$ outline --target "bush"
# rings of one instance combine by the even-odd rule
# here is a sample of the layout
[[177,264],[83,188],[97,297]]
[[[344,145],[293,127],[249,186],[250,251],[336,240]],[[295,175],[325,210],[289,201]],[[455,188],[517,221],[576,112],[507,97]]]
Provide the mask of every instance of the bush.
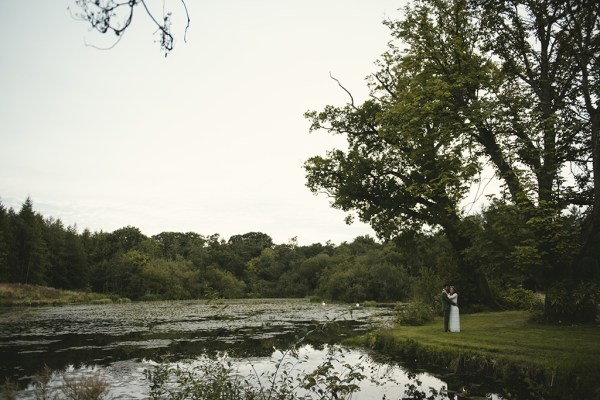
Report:
[[405,305],[402,305],[397,308],[396,322],[401,325],[408,326],[418,326],[423,325],[433,320],[436,314],[432,306],[422,301],[414,301]]
[[73,377],[65,377],[62,390],[67,400],[98,400],[109,399],[107,383],[100,377],[96,376],[92,376],[88,377],[81,377],[77,378]]
[[109,388],[107,383],[102,377],[93,375],[89,376],[68,377],[62,374],[62,385],[56,386],[51,382],[61,377],[61,373],[57,373],[53,371],[45,364],[40,372],[33,376],[33,394],[35,399],[55,399],[78,400],[108,400],[112,398],[109,394]]
[[532,291],[521,288],[511,288],[500,293],[500,302],[506,309],[515,310],[524,310],[533,311],[540,310],[543,306],[542,298],[536,293]]
[[440,304],[440,296],[443,279],[433,268],[426,267],[421,269],[419,277],[414,278],[411,284],[413,302],[415,301],[427,304],[431,307],[438,307]]
[[587,284],[571,285],[568,283],[562,282],[548,289],[543,318],[548,322],[569,323],[594,323],[598,314],[598,303],[600,300],[600,292],[597,286],[593,284]]

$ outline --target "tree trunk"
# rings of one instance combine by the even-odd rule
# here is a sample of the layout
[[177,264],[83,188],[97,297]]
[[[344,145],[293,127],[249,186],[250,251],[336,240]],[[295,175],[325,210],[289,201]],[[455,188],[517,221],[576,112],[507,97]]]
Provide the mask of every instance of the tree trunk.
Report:
[[593,192],[593,201],[590,213],[583,228],[582,241],[582,246],[578,256],[575,261],[572,273],[574,279],[583,279],[587,280],[600,275],[600,110],[594,108],[591,114],[591,141],[594,185]]
[[474,263],[465,257],[466,252],[471,246],[471,240],[460,230],[460,219],[456,216],[452,220],[443,225],[444,231],[456,255],[458,262],[460,274],[463,281],[463,285],[468,285],[460,289],[470,294],[468,301],[472,303],[478,303],[497,310],[499,306],[497,299],[492,294],[487,277],[481,270],[480,265]]

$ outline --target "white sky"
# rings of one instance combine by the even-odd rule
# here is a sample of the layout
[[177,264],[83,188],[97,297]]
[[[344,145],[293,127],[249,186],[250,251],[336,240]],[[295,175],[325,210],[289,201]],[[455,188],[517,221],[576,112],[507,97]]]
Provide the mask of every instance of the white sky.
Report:
[[[255,231],[266,233],[278,244],[296,236],[300,244],[352,241],[357,235],[374,235],[369,227],[360,223],[345,225],[343,212],[331,208],[325,195],[315,196],[306,188],[302,162],[328,149],[345,146],[343,140],[324,133],[308,134],[309,121],[302,116],[307,109],[321,110],[326,104],[344,105],[348,97],[329,77],[330,72],[349,88],[358,102],[367,96],[365,77],[375,71],[374,61],[384,52],[391,37],[382,20],[399,17],[405,0],[187,0],[192,23],[183,44],[184,20],[175,19],[172,26],[177,40],[174,51],[165,59],[158,46],[155,30],[139,6],[130,29],[114,48],[105,52],[85,45],[109,46],[113,39],[90,31],[86,23],[73,20],[67,8],[77,11],[73,0],[7,0],[0,2],[2,53],[0,57],[0,202],[17,210],[29,195],[37,212],[60,219],[66,224],[97,231],[111,231],[131,224],[149,236],[165,231],[195,232],[204,235],[217,233],[224,237]],[[181,12],[179,1],[166,1],[166,7]],[[162,0],[147,0],[162,7]]]

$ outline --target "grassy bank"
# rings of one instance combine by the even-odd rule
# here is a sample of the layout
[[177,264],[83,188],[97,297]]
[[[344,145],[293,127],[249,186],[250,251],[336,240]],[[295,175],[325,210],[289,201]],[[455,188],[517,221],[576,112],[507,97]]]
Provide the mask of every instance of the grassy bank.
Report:
[[0,306],[20,306],[43,305],[58,305],[78,303],[110,303],[119,299],[114,299],[110,297],[96,293],[61,290],[43,286],[19,284],[14,284],[0,283]]
[[415,362],[443,367],[453,372],[482,374],[501,381],[508,387],[515,386],[526,387],[547,398],[600,399],[600,326],[563,326],[543,325],[531,322],[529,313],[520,311],[502,312],[461,315],[461,333],[443,333],[441,317],[425,326],[410,326],[384,330],[365,338],[375,349],[410,362]]

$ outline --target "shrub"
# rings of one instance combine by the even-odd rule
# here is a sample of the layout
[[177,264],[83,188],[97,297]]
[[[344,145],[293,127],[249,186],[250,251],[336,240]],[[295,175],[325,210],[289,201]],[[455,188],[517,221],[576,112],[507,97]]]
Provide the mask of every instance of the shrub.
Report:
[[[54,386],[51,382],[61,375],[54,372],[45,364],[40,372],[33,377],[33,394],[35,399],[54,399],[81,400],[106,400],[111,399],[108,392],[109,390],[107,382],[99,376],[91,376],[69,377],[62,375],[63,386]],[[59,396],[61,391],[64,397]]]
[[588,284],[570,285],[562,281],[548,290],[544,313],[544,319],[550,322],[585,323],[594,323],[598,314],[598,301],[600,301],[600,292],[595,284]]
[[101,377],[95,376],[88,377],[63,377],[64,381],[62,391],[68,400],[98,400],[109,399],[108,393],[108,385]]
[[99,305],[112,304],[113,302],[114,301],[109,298],[105,298],[101,299],[91,300],[91,304]]
[[432,306],[422,301],[417,300],[407,304],[399,306],[397,309],[396,322],[401,325],[408,326],[418,326],[423,325],[433,320],[436,314]]
[[432,307],[438,307],[440,304],[440,298],[441,286],[443,279],[434,269],[427,267],[421,269],[419,277],[414,278],[411,284],[413,301],[415,301],[426,304]]
[[513,310],[527,310],[532,311],[541,309],[543,305],[542,299],[539,295],[532,291],[521,288],[511,288],[500,293],[500,302],[505,308]]

